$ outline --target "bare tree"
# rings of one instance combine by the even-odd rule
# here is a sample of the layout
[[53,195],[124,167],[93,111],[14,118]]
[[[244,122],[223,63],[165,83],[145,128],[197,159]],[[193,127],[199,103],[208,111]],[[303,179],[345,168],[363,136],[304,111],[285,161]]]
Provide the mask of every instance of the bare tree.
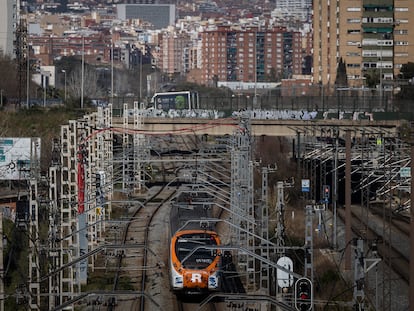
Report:
[[[98,75],[95,69],[89,66],[85,66],[83,77],[83,96],[89,98],[99,98],[103,96],[103,90],[99,87],[98,82]],[[72,70],[70,75],[68,79],[67,86],[69,96],[76,98],[80,98],[82,95],[82,66],[78,66],[73,70]]]
[[128,72],[125,70],[117,70],[116,72],[115,70],[114,88],[115,92],[119,95],[131,92],[130,89],[129,79]]
[[3,97],[17,97],[19,93],[19,85],[17,76],[18,70],[16,62],[7,56],[3,56],[0,52],[0,88],[2,92]]

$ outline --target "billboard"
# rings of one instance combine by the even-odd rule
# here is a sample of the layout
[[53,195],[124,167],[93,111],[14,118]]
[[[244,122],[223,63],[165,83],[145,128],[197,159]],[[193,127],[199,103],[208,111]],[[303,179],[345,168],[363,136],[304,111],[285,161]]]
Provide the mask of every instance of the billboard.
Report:
[[38,166],[40,159],[41,142],[40,138],[0,138],[0,180],[25,180],[29,178],[32,165]]

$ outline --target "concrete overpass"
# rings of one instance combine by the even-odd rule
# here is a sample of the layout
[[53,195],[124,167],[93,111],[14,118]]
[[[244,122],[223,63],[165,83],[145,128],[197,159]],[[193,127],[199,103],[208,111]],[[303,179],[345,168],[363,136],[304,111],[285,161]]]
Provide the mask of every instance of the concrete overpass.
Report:
[[[407,121],[401,120],[379,120],[375,121],[365,120],[323,120],[319,119],[307,120],[256,120],[251,120],[252,135],[257,136],[265,135],[272,136],[294,136],[298,133],[303,133],[307,135],[319,135],[320,131],[336,128],[342,133],[349,130],[353,131],[357,136],[361,133],[383,133],[396,134],[400,126]],[[199,119],[185,118],[187,119],[155,118],[144,118],[143,122],[142,133],[154,134],[195,134],[200,135],[204,134],[220,136],[228,134],[233,134],[239,124],[239,119]],[[113,118],[113,127],[123,128],[122,118]],[[133,130],[133,120],[129,117],[128,124],[128,128]]]

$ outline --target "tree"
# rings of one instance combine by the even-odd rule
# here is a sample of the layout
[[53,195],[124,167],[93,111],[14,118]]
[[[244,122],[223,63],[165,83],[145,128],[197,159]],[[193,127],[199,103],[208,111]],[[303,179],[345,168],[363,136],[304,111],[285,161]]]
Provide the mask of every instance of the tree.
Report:
[[336,79],[335,84],[340,87],[344,87],[348,86],[347,75],[346,68],[346,64],[341,57],[338,64],[337,71]]
[[400,70],[400,74],[402,78],[408,80],[414,78],[414,62],[408,62],[407,64],[403,64]]
[[274,67],[273,66],[270,70],[269,75],[268,73],[267,80],[270,82],[276,82],[280,81],[280,77],[278,73]]
[[70,74],[67,82],[68,94],[73,98],[80,98],[82,95],[82,79],[83,81],[83,97],[90,98],[99,98],[103,96],[103,91],[98,85],[98,74],[95,69],[91,66],[85,64],[83,79],[82,78],[82,66],[78,66],[73,69]]
[[131,93],[137,94],[139,91],[139,77],[137,78],[131,78],[131,72],[129,72],[125,70],[120,70],[118,69],[114,71],[114,93],[118,95],[119,96],[123,95],[127,93]]
[[311,55],[308,55],[304,57],[304,63],[302,69],[302,74],[309,75],[312,73],[313,59]]
[[409,62],[407,63],[402,66],[400,71],[400,75],[403,80],[410,81],[411,83],[401,85],[401,89],[397,96],[402,99],[412,99],[414,96],[414,64],[413,62]]
[[375,87],[379,84],[380,78],[380,73],[375,69],[364,75],[366,83],[366,86],[369,88],[377,88]]
[[[17,74],[18,74],[18,70],[16,62],[7,56],[3,56],[0,52],[0,88],[2,91],[3,99],[3,103],[5,103],[5,97],[13,97],[17,98],[19,96],[19,80]],[[21,88],[25,86],[20,86]]]

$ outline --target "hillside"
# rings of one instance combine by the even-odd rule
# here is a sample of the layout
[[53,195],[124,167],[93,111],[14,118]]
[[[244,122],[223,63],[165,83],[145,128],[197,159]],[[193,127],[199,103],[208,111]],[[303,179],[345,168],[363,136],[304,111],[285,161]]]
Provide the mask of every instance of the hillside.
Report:
[[84,111],[75,110],[71,110],[60,107],[44,110],[46,109],[39,108],[23,109],[16,112],[6,111],[2,111],[0,114],[0,137],[40,137],[42,142],[41,151],[41,170],[44,171],[48,169],[50,160],[52,144],[54,138],[59,138],[60,126],[67,123],[71,119],[77,118],[79,116],[84,114]]

